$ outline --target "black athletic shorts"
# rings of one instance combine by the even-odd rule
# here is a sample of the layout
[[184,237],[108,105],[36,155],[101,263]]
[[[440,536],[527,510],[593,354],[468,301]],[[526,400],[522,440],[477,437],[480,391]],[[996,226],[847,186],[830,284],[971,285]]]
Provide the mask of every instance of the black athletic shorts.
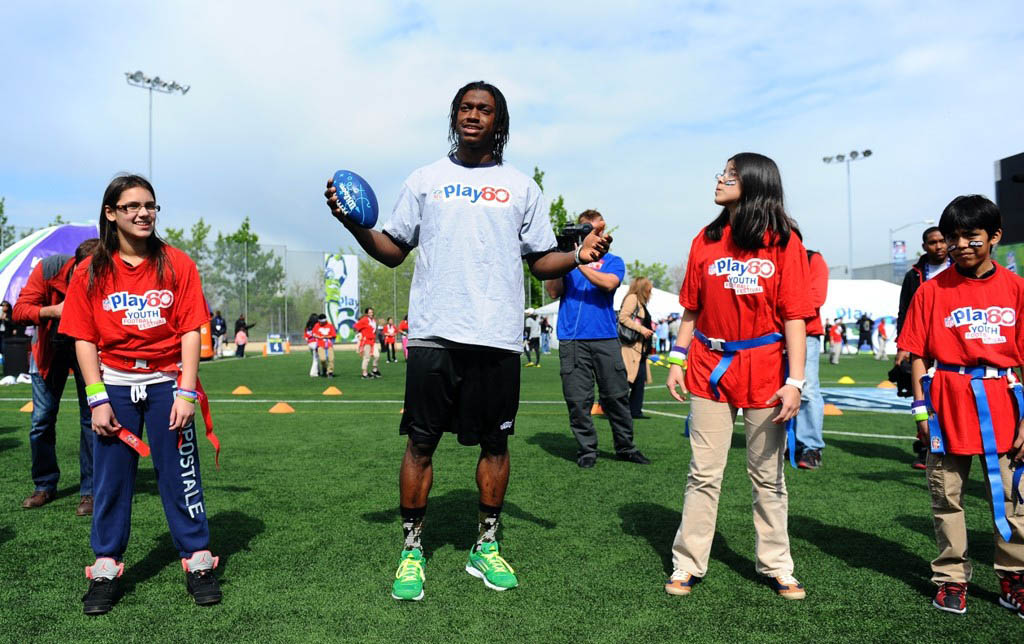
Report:
[[519,402],[521,365],[520,354],[486,349],[445,349],[421,347],[409,347],[406,378],[405,406],[400,426],[400,434],[408,435],[414,443],[435,445],[446,431],[456,433],[460,444],[467,445],[480,445],[489,452],[499,454],[506,452],[508,436],[514,433],[514,424]]

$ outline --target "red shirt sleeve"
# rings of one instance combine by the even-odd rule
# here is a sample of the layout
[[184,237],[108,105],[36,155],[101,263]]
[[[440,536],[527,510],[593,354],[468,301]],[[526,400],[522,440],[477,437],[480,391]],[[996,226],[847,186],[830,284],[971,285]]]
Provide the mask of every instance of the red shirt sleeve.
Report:
[[819,310],[826,302],[828,283],[828,268],[821,254],[819,253],[814,253],[809,260],[810,284],[809,292],[812,306]]
[[703,246],[704,229],[703,228],[692,241],[685,274],[679,297],[680,304],[688,311],[700,311],[702,277],[701,272],[700,252]]
[[805,248],[799,238],[794,233],[790,238],[780,257],[781,270],[777,311],[782,321],[791,320],[805,320],[815,315],[815,308],[812,303],[807,286],[810,280],[809,269]]
[[205,300],[201,286],[201,280],[195,263],[183,253],[176,253],[176,260],[175,272],[176,282],[175,289],[178,300],[175,312],[175,330],[179,335],[199,329],[209,318]]
[[[73,274],[64,303],[63,311],[59,328],[60,333],[98,345],[100,339],[94,316],[92,303],[87,292],[89,268],[92,259],[86,259],[78,267]],[[96,287],[95,292],[100,293],[101,289]]]
[[29,277],[21,291],[12,310],[12,319],[15,324],[26,325],[40,325],[39,310],[44,306],[49,305],[46,296],[46,288],[42,273],[43,265],[40,261],[31,272]]

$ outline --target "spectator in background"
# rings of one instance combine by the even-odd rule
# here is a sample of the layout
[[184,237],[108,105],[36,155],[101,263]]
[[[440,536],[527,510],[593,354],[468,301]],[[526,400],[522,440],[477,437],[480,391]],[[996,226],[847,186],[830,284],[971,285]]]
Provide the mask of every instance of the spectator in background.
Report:
[[[374,315],[373,307],[366,307],[364,316],[356,322],[353,328],[360,336],[358,347],[359,354],[362,358],[361,369],[361,375],[362,379],[378,378],[383,376],[379,370],[379,362],[380,350],[376,341],[377,324]],[[373,371],[369,373],[368,369],[371,357],[373,361]]]
[[318,313],[312,313],[307,320],[304,331],[304,339],[311,353],[312,361],[309,373],[309,377],[317,377],[319,372],[318,343],[314,334],[313,330],[318,320]]
[[875,344],[875,360],[881,360],[885,358],[888,338],[888,329],[884,318],[880,318],[877,327],[877,338]]
[[829,327],[828,332],[830,344],[830,364],[835,365],[839,364],[840,357],[845,339],[844,326],[842,323],[842,318],[839,318]]
[[652,335],[650,314],[646,307],[652,291],[652,284],[648,278],[642,276],[634,278],[622,303],[618,315],[619,324],[637,333],[638,337],[633,343],[626,342],[620,332],[622,360],[626,368],[626,376],[630,386],[629,405],[632,419],[645,419],[650,418],[642,414],[642,408],[647,377],[646,358]]
[[224,337],[227,331],[226,322],[222,315],[220,310],[217,310],[211,321],[211,333],[213,341],[214,359],[219,359],[221,355]]
[[550,336],[552,327],[547,316],[540,318],[541,337],[541,351],[545,354],[550,354]]
[[99,244],[99,239],[89,239],[79,245],[74,256],[59,254],[52,255],[37,263],[21,291],[13,311],[8,311],[8,325],[15,323],[35,326],[37,330],[32,343],[34,366],[31,373],[33,406],[29,439],[31,451],[31,470],[35,492],[23,501],[22,507],[28,509],[38,508],[54,500],[60,476],[56,450],[56,426],[61,399],[68,379],[69,369],[73,373],[79,405],[79,429],[80,501],[75,513],[80,517],[93,514],[93,457],[92,416],[85,390],[85,383],[76,357],[74,339],[56,332],[62,315],[69,282],[76,266],[93,252]]
[[[796,453],[798,468],[816,470],[821,464],[822,451],[825,446],[823,438],[824,402],[820,389],[819,374],[821,343],[824,330],[820,316],[820,309],[826,301],[828,282],[828,268],[821,254],[816,251],[806,250],[809,267],[809,278],[808,289],[810,302],[814,308],[814,316],[806,320],[806,350],[804,375],[806,382],[801,394],[802,402],[796,421]],[[800,235],[799,231],[794,228],[794,232]]]
[[657,340],[655,347],[655,351],[660,352],[667,352],[669,348],[669,338],[668,319],[661,319],[654,328],[654,333]]
[[829,353],[831,344],[830,339],[830,334],[827,332],[831,329],[832,323],[829,319],[825,319],[824,325],[825,333],[823,339],[823,344],[824,352]]
[[[621,257],[608,253],[597,261],[581,264],[562,278],[545,282],[549,297],[560,299],[557,328],[563,395],[568,408],[571,429],[578,443],[577,463],[580,468],[594,468],[597,458],[597,434],[591,415],[596,380],[602,409],[611,426],[617,459],[639,464],[650,464],[649,460],[637,449],[633,441],[633,425],[629,410],[629,384],[626,380],[613,302],[614,294],[624,276],[625,266]],[[603,229],[604,219],[597,210],[586,210],[577,217],[578,223],[591,223],[596,230]]]
[[858,326],[859,336],[857,350],[858,354],[866,346],[870,352],[873,346],[872,335],[874,325],[873,321],[867,313],[863,313],[861,317],[857,322]]
[[337,334],[336,329],[324,313],[320,313],[317,318],[317,321],[313,328],[312,333],[316,340],[318,348],[322,351],[319,366],[319,373],[320,377],[334,377],[334,351],[333,347]]
[[383,333],[385,341],[385,348],[388,363],[397,363],[396,351],[395,349],[397,330],[392,317],[388,317],[383,328]]
[[256,325],[254,324],[247,324],[246,319],[244,314],[240,314],[239,318],[236,320],[234,328],[236,349],[235,354],[237,358],[245,358],[245,350],[248,340],[248,330]]
[[669,343],[670,347],[675,344],[678,336],[681,322],[681,317],[677,314],[672,314],[669,326]]
[[[541,328],[537,315],[533,309],[528,309],[525,321],[526,337],[526,352],[527,360],[526,367],[540,367],[540,342]],[[533,351],[536,357],[535,361],[530,361],[530,352]]]
[[404,359],[408,360],[408,342],[409,332],[408,315],[405,315],[398,326],[398,330],[401,335],[401,339]]

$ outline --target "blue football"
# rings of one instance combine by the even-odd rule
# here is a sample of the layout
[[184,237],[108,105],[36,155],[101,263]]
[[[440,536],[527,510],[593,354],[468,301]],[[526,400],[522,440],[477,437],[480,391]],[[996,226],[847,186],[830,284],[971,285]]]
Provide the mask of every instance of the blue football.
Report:
[[348,170],[339,170],[334,174],[333,184],[336,189],[338,201],[343,214],[351,221],[364,228],[371,228],[375,226],[379,213],[378,203],[374,192],[370,186],[360,175]]

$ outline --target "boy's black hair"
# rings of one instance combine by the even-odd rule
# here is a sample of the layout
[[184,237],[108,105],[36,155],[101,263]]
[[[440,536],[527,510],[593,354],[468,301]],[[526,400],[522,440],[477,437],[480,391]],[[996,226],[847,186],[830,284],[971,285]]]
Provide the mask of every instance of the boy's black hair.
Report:
[[493,85],[481,80],[466,84],[457,91],[451,103],[449,119],[449,141],[451,145],[449,155],[454,155],[458,149],[459,141],[457,129],[457,119],[462,101],[467,91],[478,90],[488,91],[494,99],[495,104],[494,123],[494,129],[490,152],[495,164],[502,165],[504,148],[507,143],[509,134],[509,117],[506,99],[500,90]]
[[927,243],[928,239],[928,236],[934,232],[942,232],[938,226],[930,226],[923,231],[922,236],[922,243]]
[[945,237],[949,238],[958,231],[984,230],[990,237],[1002,228],[1000,212],[997,205],[982,195],[962,195],[955,198],[945,207],[940,218],[939,229]]

